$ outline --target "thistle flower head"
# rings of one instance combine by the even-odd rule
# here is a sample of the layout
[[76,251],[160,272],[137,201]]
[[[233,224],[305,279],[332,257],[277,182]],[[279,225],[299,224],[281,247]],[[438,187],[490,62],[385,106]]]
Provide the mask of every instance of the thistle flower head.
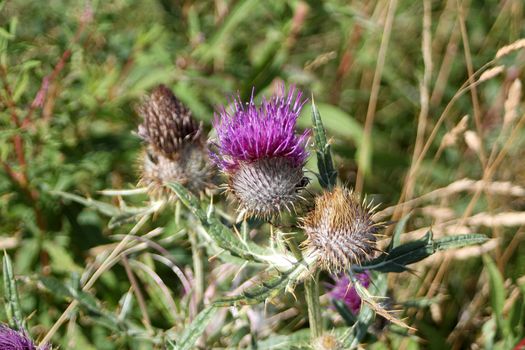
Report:
[[326,192],[316,198],[314,207],[303,220],[302,226],[308,238],[305,243],[308,253],[316,256],[321,267],[332,272],[338,272],[349,268],[351,264],[358,264],[371,258],[376,250],[376,233],[384,226],[380,223],[375,223],[371,218],[374,210],[368,205],[360,200],[359,196],[346,188],[336,187],[332,191]]
[[193,119],[191,111],[181,103],[167,87],[160,85],[145,100],[138,110],[143,119],[143,123],[138,127],[138,135],[147,143],[141,158],[141,179],[139,184],[146,187],[153,198],[166,198],[171,201],[177,197],[163,186],[169,182],[178,182],[185,186],[194,193],[200,193],[210,187],[214,173],[205,146],[205,141],[202,134],[202,125]]
[[142,105],[138,108],[138,112],[143,118],[143,123],[138,126],[138,135],[152,147],[157,153],[161,153],[168,158],[176,157],[179,150],[186,145],[201,141],[202,125],[193,119],[191,111],[180,102],[175,96],[170,89],[163,85],[159,85],[145,100]]
[[33,342],[25,331],[17,331],[12,329],[5,325],[0,325],[0,349],[5,350],[50,350],[51,348],[48,344],[38,347]]
[[[353,314],[357,314],[359,312],[361,305],[361,299],[352,283],[347,275],[343,275],[336,279],[335,285],[330,285],[329,297],[333,300],[338,300],[343,302]],[[370,284],[370,275],[367,273],[356,274],[356,278],[360,283],[360,284],[366,288],[368,288]]]
[[242,208],[255,215],[266,217],[276,215],[284,208],[290,209],[299,198],[299,191],[306,184],[302,168],[308,156],[306,148],[309,132],[308,130],[298,136],[295,130],[297,119],[305,101],[301,99],[302,94],[293,87],[286,94],[283,87],[280,94],[268,99],[263,99],[261,105],[256,105],[253,96],[247,104],[243,104],[239,99],[234,100],[231,110],[221,109],[215,117],[214,124],[218,137],[214,144],[216,151],[211,154],[213,160],[229,177],[229,189],[240,203]]

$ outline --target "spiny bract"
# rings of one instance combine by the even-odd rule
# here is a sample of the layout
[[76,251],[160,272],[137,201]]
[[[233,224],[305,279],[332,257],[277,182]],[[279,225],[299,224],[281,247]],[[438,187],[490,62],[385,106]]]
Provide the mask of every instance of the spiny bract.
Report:
[[328,191],[317,197],[315,201],[315,206],[302,221],[303,228],[308,238],[304,244],[308,254],[314,254],[322,268],[332,272],[338,272],[347,269],[353,264],[358,264],[371,258],[376,250],[376,235],[384,226],[380,223],[376,223],[371,219],[373,208],[360,200],[359,196],[352,191],[342,187],[335,187],[332,191]]

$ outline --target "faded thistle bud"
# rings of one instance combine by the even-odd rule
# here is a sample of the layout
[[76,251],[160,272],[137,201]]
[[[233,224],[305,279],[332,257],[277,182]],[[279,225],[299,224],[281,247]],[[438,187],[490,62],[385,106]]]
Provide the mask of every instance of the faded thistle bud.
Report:
[[241,208],[251,215],[267,218],[277,215],[284,209],[291,210],[300,198],[300,191],[308,181],[304,176],[303,167],[308,156],[306,148],[309,132],[298,135],[295,130],[297,119],[305,101],[301,99],[301,92],[292,87],[286,94],[283,86],[280,94],[268,100],[263,98],[262,104],[256,106],[253,96],[247,104],[243,104],[239,99],[234,100],[230,110],[222,108],[215,117],[214,124],[217,134],[217,140],[214,144],[216,149],[211,158],[229,178],[228,189],[238,201]]
[[141,160],[141,178],[139,185],[147,187],[148,191],[153,198],[163,197],[169,200],[176,198],[163,186],[168,182],[177,182],[185,186],[195,194],[201,193],[211,186],[213,174],[213,168],[210,164],[201,125],[193,118],[190,110],[182,104],[166,86],[160,85],[147,97],[138,109],[143,121],[138,128],[138,134],[147,144]]
[[5,350],[51,350],[51,346],[47,344],[37,347],[31,339],[25,330],[19,331],[14,330],[5,325],[0,325],[0,349]]
[[359,196],[352,191],[342,187],[337,187],[330,191],[326,192],[316,198],[314,207],[302,221],[302,225],[307,237],[305,243],[307,254],[313,255],[317,260],[321,268],[334,273],[348,269],[352,264],[358,264],[371,258],[376,250],[376,235],[383,227],[383,223],[376,223],[371,219],[373,211],[370,205],[360,200]]
[[[329,285],[329,294],[330,299],[334,300],[338,300],[343,302],[353,314],[357,314],[361,307],[361,299],[355,288],[347,275],[342,275],[336,278],[335,285]],[[355,277],[360,283],[363,287],[368,288],[371,282],[369,272],[361,273],[355,275]]]
[[343,350],[343,346],[341,343],[334,335],[330,334],[323,334],[323,335],[313,340],[312,349],[317,350]]

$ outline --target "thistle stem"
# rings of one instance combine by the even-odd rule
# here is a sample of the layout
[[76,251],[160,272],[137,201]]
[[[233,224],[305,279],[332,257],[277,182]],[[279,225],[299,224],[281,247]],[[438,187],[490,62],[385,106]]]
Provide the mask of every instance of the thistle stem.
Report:
[[198,246],[198,239],[197,235],[193,230],[189,230],[188,234],[191,245],[192,255],[194,274],[194,295],[196,303],[198,309],[203,299],[204,289],[204,272],[203,255],[202,251]]
[[319,296],[319,270],[316,270],[310,278],[305,281],[305,287],[306,297],[308,312],[309,322],[311,333],[311,338],[315,339],[321,336],[323,331],[322,322],[320,303]]

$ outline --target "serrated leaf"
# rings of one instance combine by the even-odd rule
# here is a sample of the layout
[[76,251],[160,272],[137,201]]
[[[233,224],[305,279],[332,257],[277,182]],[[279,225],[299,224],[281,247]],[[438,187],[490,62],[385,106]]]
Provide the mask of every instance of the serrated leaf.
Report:
[[485,243],[489,239],[485,235],[479,234],[465,234],[461,235],[449,236],[438,239],[434,241],[434,247],[436,251],[441,251],[451,249],[460,248],[465,246]]
[[312,101],[312,118],[315,146],[315,150],[317,157],[317,162],[319,174],[318,176],[321,187],[329,189],[336,185],[337,177],[337,173],[334,167],[331,152],[331,145],[327,142],[326,133],[319,112],[313,100]]
[[406,243],[399,246],[360,266],[353,266],[352,270],[356,272],[362,272],[366,270],[373,270],[381,272],[402,272],[408,270],[406,266],[407,265],[417,262],[429,256],[433,253],[432,242],[432,234],[429,230],[426,235],[421,239]]
[[185,328],[183,333],[175,345],[171,344],[173,350],[189,350],[194,349],[194,345],[198,338],[201,336],[212,317],[213,317],[219,308],[213,306],[209,306],[200,312],[189,326]]
[[21,327],[26,329],[26,324],[20,304],[16,281],[10,257],[4,251],[3,264],[4,299],[5,308],[9,324],[11,328],[17,329]]
[[[361,342],[367,334],[374,319],[375,313],[366,303],[363,303],[357,316],[357,320],[352,328],[352,332],[350,338],[346,340],[347,348],[352,349],[356,348]],[[370,285],[369,290],[373,295],[380,296],[386,295],[388,287],[386,275],[376,273],[372,275],[371,281],[373,281]],[[348,277],[352,279],[352,275]]]
[[241,241],[239,237],[233,234],[234,233],[214,216],[208,216],[206,212],[200,208],[199,200],[185,188],[181,185],[177,183],[169,183],[167,186],[175,192],[181,201],[199,220],[207,232],[219,247],[233,254],[233,255],[254,261],[260,261],[257,255],[262,255],[267,253],[265,249],[251,242],[247,242]]
[[406,243],[398,246],[374,259],[359,266],[352,266],[352,271],[357,272],[361,272],[367,270],[373,270],[383,272],[402,272],[408,270],[407,266],[422,260],[438,251],[462,247],[469,245],[480,244],[486,242],[488,238],[484,235],[480,234],[468,234],[445,237],[435,240],[432,239],[432,232],[428,231],[426,235],[421,239]]
[[299,275],[304,270],[304,266],[299,262],[294,268],[289,271],[262,281],[256,285],[244,291],[237,296],[226,297],[218,300],[213,303],[216,306],[232,306],[251,305],[261,303],[276,296],[289,285],[294,283]]

